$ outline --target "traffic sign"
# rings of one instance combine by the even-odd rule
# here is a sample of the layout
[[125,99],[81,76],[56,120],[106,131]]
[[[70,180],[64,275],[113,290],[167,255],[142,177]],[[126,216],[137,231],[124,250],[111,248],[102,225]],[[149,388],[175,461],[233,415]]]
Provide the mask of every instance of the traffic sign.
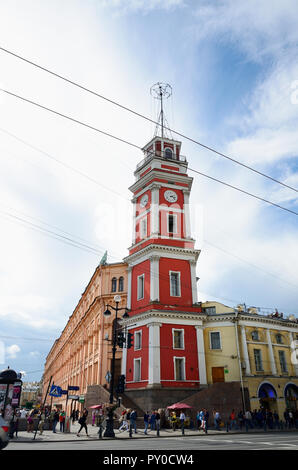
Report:
[[62,391],[61,387],[60,387],[56,385],[52,385],[50,390],[49,395],[55,397],[60,397],[62,395]]
[[77,391],[81,388],[78,386],[68,386],[68,390]]
[[75,400],[79,400],[79,395],[68,395],[68,399]]

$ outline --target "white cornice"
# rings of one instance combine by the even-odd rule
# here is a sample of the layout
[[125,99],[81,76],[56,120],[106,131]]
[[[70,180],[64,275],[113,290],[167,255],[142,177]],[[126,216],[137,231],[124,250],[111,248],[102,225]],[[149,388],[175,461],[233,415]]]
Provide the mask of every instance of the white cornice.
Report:
[[[159,178],[165,173],[155,168],[154,168],[141,178],[135,182],[132,186],[129,187],[129,190],[134,193],[139,189],[144,187],[151,179],[155,178]],[[165,179],[170,180],[174,179],[177,183],[188,183],[190,189],[192,185],[193,179],[185,174],[173,173],[167,173],[164,178]],[[172,183],[170,187],[174,187],[181,189],[186,189],[184,186],[179,188],[179,184]],[[147,191],[150,187],[150,184],[146,189]],[[163,187],[166,184],[161,183]]]
[[128,256],[124,258],[124,261],[128,263],[131,267],[132,266],[148,259],[149,255],[152,256],[166,257],[186,260],[191,261],[197,261],[200,254],[201,250],[188,249],[188,248],[173,247],[166,245],[162,245],[152,244],[147,246],[139,251]]
[[173,321],[177,322],[181,325],[185,325],[202,326],[204,320],[206,316],[203,314],[198,312],[197,314],[192,312],[172,311],[148,310],[148,311],[137,314],[133,316],[126,320],[121,320],[121,323],[129,328],[133,328],[137,322],[138,327],[147,325],[153,322],[157,323],[159,322],[165,324],[172,324]]

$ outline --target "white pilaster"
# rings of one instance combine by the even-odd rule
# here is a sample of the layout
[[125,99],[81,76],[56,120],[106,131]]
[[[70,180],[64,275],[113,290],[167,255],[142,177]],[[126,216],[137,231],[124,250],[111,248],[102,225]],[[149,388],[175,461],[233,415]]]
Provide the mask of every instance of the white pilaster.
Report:
[[159,257],[155,256],[151,256],[153,257],[150,257],[150,301],[159,301]]
[[132,199],[133,207],[133,218],[132,235],[132,244],[135,244],[136,238],[136,213],[137,207],[136,198],[134,198]]
[[207,379],[206,364],[205,355],[204,340],[203,331],[202,327],[196,327],[197,335],[197,341],[198,361],[199,375],[200,385],[207,385]]
[[151,210],[150,214],[151,220],[151,235],[158,235],[159,231],[159,191],[160,187],[156,185],[154,185],[151,190]]
[[241,330],[242,346],[243,356],[245,363],[246,366],[245,371],[245,375],[251,375],[251,371],[249,357],[247,344],[245,327],[243,326],[241,326]]
[[122,355],[121,370],[121,374],[126,376],[127,375],[126,372],[127,356],[127,349],[125,346],[122,350]]
[[127,293],[127,308],[130,309],[131,309],[131,291],[132,287],[131,283],[132,277],[132,267],[128,266],[127,270],[128,274],[128,278]]
[[272,345],[270,333],[270,331],[271,330],[267,329],[266,334],[267,334],[267,338],[269,353],[271,370],[273,375],[277,375],[277,371],[274,357]]
[[161,324],[156,322],[147,325],[149,329],[149,349],[148,380],[148,384],[151,385],[156,384],[160,384],[160,330]]
[[191,232],[190,217],[190,213],[189,198],[190,192],[186,190],[183,190],[184,196],[184,225],[185,225],[184,229],[185,233],[185,238],[191,238]]
[[190,268],[191,278],[192,296],[192,300],[193,304],[197,303],[198,299],[197,298],[197,290],[196,271],[196,261],[190,261]]
[[295,376],[298,377],[298,358],[297,354],[298,346],[298,341],[293,339],[293,333],[291,332],[289,332],[290,341],[291,355],[291,363],[293,366],[295,372]]

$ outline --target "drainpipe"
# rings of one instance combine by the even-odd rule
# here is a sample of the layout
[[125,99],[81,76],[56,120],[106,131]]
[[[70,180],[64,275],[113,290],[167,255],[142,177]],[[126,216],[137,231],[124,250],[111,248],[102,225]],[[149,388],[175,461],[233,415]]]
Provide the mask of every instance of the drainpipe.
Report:
[[240,350],[239,346],[238,329],[238,311],[236,311],[235,314],[235,322],[234,320],[235,326],[235,330],[236,342],[237,352],[239,367],[240,376],[241,388],[242,398],[244,414],[246,412],[245,399],[244,392],[243,379],[241,363]]

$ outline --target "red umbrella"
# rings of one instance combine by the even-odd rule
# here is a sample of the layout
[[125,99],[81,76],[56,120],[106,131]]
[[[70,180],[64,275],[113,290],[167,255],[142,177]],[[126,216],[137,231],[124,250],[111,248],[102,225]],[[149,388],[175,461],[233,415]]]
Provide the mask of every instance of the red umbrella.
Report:
[[89,409],[98,409],[102,408],[102,405],[92,405],[94,406],[90,406]]
[[182,409],[189,409],[193,408],[191,406],[184,403],[177,403],[167,407],[168,409],[172,410],[179,409],[177,410]]

